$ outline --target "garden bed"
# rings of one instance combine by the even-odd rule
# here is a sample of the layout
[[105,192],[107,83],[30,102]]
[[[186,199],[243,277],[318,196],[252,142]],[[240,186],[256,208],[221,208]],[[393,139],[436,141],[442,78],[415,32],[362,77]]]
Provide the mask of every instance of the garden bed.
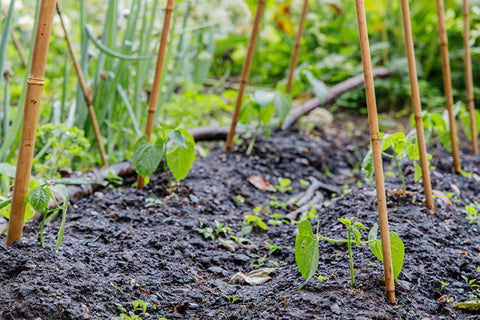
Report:
[[[362,175],[351,168],[359,163],[354,146],[368,144],[368,131],[353,141],[339,131],[334,130],[322,138],[306,136],[293,131],[275,133],[270,139],[257,141],[251,157],[239,152],[225,155],[222,144],[214,147],[208,156],[195,162],[188,177],[170,190],[164,173],[155,174],[146,189],[139,191],[128,187],[101,190],[86,198],[75,201],[69,210],[64,239],[59,251],[55,252],[55,236],[60,222],[49,223],[44,232],[46,248],[41,248],[38,241],[39,223],[26,224],[22,242],[10,248],[0,247],[0,319],[109,319],[120,315],[118,303],[131,312],[133,300],[141,300],[147,304],[147,313],[142,319],[348,319],[468,319],[476,317],[473,313],[455,308],[455,304],[479,296],[473,279],[480,278],[480,241],[478,225],[466,221],[466,200],[478,200],[480,188],[478,178],[480,161],[465,148],[462,153],[463,169],[474,174],[468,177],[453,174],[451,155],[439,147],[432,162],[437,167],[432,173],[432,184],[437,193],[435,214],[431,214],[423,203],[422,184],[414,182],[413,164],[402,163],[408,185],[406,198],[397,193],[401,186],[400,177],[388,177],[386,185],[390,227],[405,243],[405,261],[396,289],[397,303],[388,303],[385,296],[383,266],[364,245],[353,249],[356,281],[355,288],[350,288],[350,272],[346,245],[320,242],[320,264],[316,276],[302,290],[298,289],[304,281],[295,263],[294,247],[297,227],[281,218],[296,209],[287,202],[306,190],[299,181],[316,179],[323,184],[318,190],[315,217],[311,221],[315,227],[319,221],[320,234],[332,238],[345,237],[346,230],[336,218],[354,218],[368,227],[378,221],[375,186],[362,183]],[[234,274],[266,267],[275,269],[269,282],[255,286],[229,283]],[[248,181],[257,174],[276,186],[279,178],[290,178],[292,190],[262,191]],[[240,232],[247,215],[257,215],[266,223],[268,230],[255,227],[248,235]],[[221,242],[227,236],[249,239],[244,241]],[[205,238],[208,227],[212,227],[214,240]],[[365,154],[366,148],[360,146],[360,153]]]

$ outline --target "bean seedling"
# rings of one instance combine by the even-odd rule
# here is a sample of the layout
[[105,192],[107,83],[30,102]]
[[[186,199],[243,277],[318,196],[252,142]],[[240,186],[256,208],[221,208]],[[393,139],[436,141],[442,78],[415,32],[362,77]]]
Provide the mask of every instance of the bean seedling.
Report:
[[[413,161],[415,170],[415,181],[418,181],[422,176],[422,171],[420,166],[417,162],[420,158],[420,156],[416,136],[416,132],[413,130],[406,136],[401,132],[390,134],[380,134],[382,154],[387,157],[392,158],[394,161],[402,182],[402,191],[403,197],[406,193],[406,185],[404,175],[399,162],[405,159],[409,159]],[[367,174],[366,180],[371,180],[373,176],[373,162],[372,151],[371,147],[363,161],[362,168]],[[390,148],[391,148],[392,154],[384,152]],[[429,154],[427,158],[432,158]]]
[[[368,229],[364,225],[358,222],[353,222],[353,218],[349,219],[337,219],[347,227],[347,239],[332,239],[319,235],[319,226],[317,223],[317,232],[316,237],[313,233],[311,224],[309,220],[304,220],[299,223],[298,228],[299,233],[296,238],[295,247],[295,255],[297,266],[305,280],[304,284],[299,289],[303,288],[308,281],[313,277],[318,268],[319,260],[319,240],[321,239],[329,242],[340,243],[347,243],[350,267],[351,279],[350,285],[354,287],[354,268],[352,246],[354,243],[358,246],[368,244],[371,251],[379,260],[383,262],[383,258],[381,248],[381,241],[376,239],[378,228],[376,224],[370,229],[368,241],[361,241],[361,235],[359,229]],[[404,245],[396,233],[390,231],[390,236],[392,252],[393,272],[396,281],[402,269],[404,257]]]
[[174,129],[165,125],[161,127],[160,134],[153,144],[149,143],[146,136],[142,136],[137,142],[134,147],[131,160],[134,169],[141,177],[146,177],[154,172],[158,167],[164,157],[164,169],[171,185],[170,175],[168,174],[167,165],[175,178],[179,181],[186,177],[193,163],[195,155],[195,142],[193,138],[186,129]]

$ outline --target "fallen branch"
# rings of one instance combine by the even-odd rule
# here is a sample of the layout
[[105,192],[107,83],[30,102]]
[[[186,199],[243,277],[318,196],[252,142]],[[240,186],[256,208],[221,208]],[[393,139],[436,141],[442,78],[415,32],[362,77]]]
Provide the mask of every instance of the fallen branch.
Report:
[[[333,102],[340,96],[346,92],[361,86],[364,85],[364,78],[363,74],[359,74],[340,83],[330,88],[327,88],[327,95],[323,101],[318,98],[314,98],[306,102],[302,105],[291,110],[289,114],[286,118],[283,125],[283,129],[287,129],[291,127],[300,117],[309,113],[316,108],[324,106]],[[379,68],[373,70],[373,78],[384,78],[390,76],[390,71],[385,68]]]
[[312,209],[319,209],[322,205],[323,199],[324,201],[324,196],[321,192],[317,192],[313,198],[310,201],[299,208],[291,212],[284,216],[284,218],[291,220],[298,220],[302,213],[306,212]]
[[299,207],[301,207],[308,203],[312,198],[317,190],[322,189],[330,193],[334,193],[338,194],[342,191],[338,188],[321,182],[312,176],[307,179],[311,182],[311,184],[306,191],[290,199],[287,203],[290,205],[294,204]]

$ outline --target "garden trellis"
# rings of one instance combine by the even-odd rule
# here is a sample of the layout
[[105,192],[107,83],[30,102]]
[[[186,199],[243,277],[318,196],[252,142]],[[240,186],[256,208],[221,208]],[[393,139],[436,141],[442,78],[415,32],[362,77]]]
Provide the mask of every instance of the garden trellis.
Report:
[[[395,296],[392,269],[392,262],[387,258],[390,256],[389,233],[380,145],[372,67],[366,23],[364,4],[362,0],[357,0],[357,13],[364,71],[371,139],[373,147],[378,207],[383,249],[386,289],[389,302],[395,300]],[[38,106],[40,99],[38,95],[42,92],[35,86],[32,90],[30,85],[42,86],[45,66],[33,64],[26,102],[26,109],[17,172],[7,245],[11,245],[15,240],[19,240],[23,224],[23,217],[18,211],[23,205],[28,184],[31,168],[31,158],[34,146],[36,122],[38,118]],[[433,202],[429,177],[427,156],[423,136],[422,116],[414,57],[412,34],[409,16],[408,1],[402,1],[406,43],[412,94],[412,103],[414,111],[423,175],[423,181],[427,206],[433,211]],[[227,139],[227,153],[232,149],[236,123],[240,112],[243,95],[247,84],[255,47],[255,42],[260,26],[260,22],[265,1],[259,0],[246,59],[243,67],[240,88],[238,92],[231,129]],[[154,83],[148,111],[149,115],[146,130],[146,134],[149,140],[152,132],[155,118],[155,112],[166,51],[170,20],[173,9],[173,0],[168,0],[161,40],[159,49]],[[304,5],[301,19],[290,64],[287,91],[291,90],[292,77],[297,61],[305,15],[308,8],[308,0],[304,0]],[[46,59],[46,52],[48,45],[36,43],[34,53],[36,62],[40,62]],[[42,0],[40,21],[51,19],[48,5],[48,1]],[[38,41],[45,40],[47,29],[42,29],[43,23],[37,31]],[[471,67],[466,61],[466,74],[467,90],[471,81]],[[455,126],[451,121],[452,147],[454,151],[457,144],[454,140],[455,135]],[[442,44],[442,54],[446,46],[445,30],[441,30]],[[84,96],[88,104],[91,99],[86,92],[85,85],[82,85]],[[473,93],[469,90],[468,95],[469,107],[471,111],[470,103],[473,99]],[[449,106],[449,112],[454,100],[447,97],[447,102],[452,102]],[[465,0],[464,10],[468,10],[468,4]],[[465,28],[465,39],[468,39],[467,28]],[[18,172],[28,173],[28,177],[23,176]],[[466,21],[468,21],[468,11],[465,11]],[[29,111],[36,106],[36,113]],[[474,122],[472,122],[472,128],[476,134]],[[37,93],[37,97],[32,97],[31,93]],[[142,186],[140,177],[138,187]],[[74,63],[78,72],[78,63]],[[106,156],[102,158],[106,164]],[[467,71],[470,67],[470,77]],[[465,49],[467,62],[467,49]]]

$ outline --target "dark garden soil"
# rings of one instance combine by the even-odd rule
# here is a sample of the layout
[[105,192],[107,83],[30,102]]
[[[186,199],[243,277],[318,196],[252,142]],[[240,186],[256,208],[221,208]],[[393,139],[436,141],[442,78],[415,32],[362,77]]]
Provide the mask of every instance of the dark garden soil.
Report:
[[[465,210],[466,200],[479,199],[480,188],[479,173],[480,157],[471,155],[466,141],[462,153],[463,170],[475,173],[470,178],[452,174],[451,156],[445,151],[438,151],[432,161],[436,168],[432,174],[433,188],[444,194],[453,193],[451,200],[443,196],[436,198],[437,211],[432,215],[422,203],[424,199],[421,182],[415,183],[412,163],[403,163],[409,192],[405,198],[395,192],[402,187],[398,175],[386,178],[387,198],[391,231],[397,232],[406,245],[406,258],[396,289],[397,303],[387,303],[385,294],[383,268],[366,246],[354,247],[355,288],[350,288],[350,273],[346,245],[321,242],[318,274],[325,280],[314,278],[300,291],[303,279],[295,264],[294,247],[297,225],[282,222],[275,224],[275,214],[289,215],[295,208],[288,206],[288,200],[302,195],[301,179],[321,181],[313,204],[317,210],[312,225],[319,223],[321,235],[333,238],[345,237],[346,229],[335,219],[353,217],[370,228],[378,219],[374,185],[361,184],[363,177],[353,168],[361,162],[356,156],[356,147],[365,155],[369,135],[365,129],[352,141],[337,129],[318,137],[309,137],[294,131],[274,133],[270,139],[257,141],[252,156],[246,156],[243,148],[232,154],[224,154],[219,144],[207,156],[196,161],[188,177],[169,191],[165,174],[157,173],[142,192],[128,187],[102,190],[89,197],[74,202],[69,210],[64,239],[59,251],[55,252],[55,236],[60,222],[50,223],[45,230],[46,248],[42,249],[38,242],[39,223],[26,224],[22,242],[10,248],[0,247],[0,319],[110,319],[121,314],[115,302],[130,312],[133,300],[141,300],[148,304],[146,319],[291,319],[479,319],[479,315],[454,308],[456,303],[480,296],[478,289],[465,281],[480,278],[480,235],[478,225],[467,222]],[[256,286],[228,283],[237,272],[247,273],[263,267],[276,268],[268,282]],[[278,177],[291,179],[293,189],[284,193],[259,190],[248,181],[256,174],[276,185]],[[215,221],[232,230],[227,233],[250,241],[223,243],[222,233],[213,240],[198,232],[199,227],[215,227]],[[254,229],[252,233],[242,234],[241,230],[245,216],[254,214],[253,209],[260,205],[266,208],[258,214],[268,226],[268,230]],[[285,209],[270,206],[271,201],[287,204]],[[267,247],[267,243],[280,248],[275,251]],[[366,240],[367,230],[361,236]]]

